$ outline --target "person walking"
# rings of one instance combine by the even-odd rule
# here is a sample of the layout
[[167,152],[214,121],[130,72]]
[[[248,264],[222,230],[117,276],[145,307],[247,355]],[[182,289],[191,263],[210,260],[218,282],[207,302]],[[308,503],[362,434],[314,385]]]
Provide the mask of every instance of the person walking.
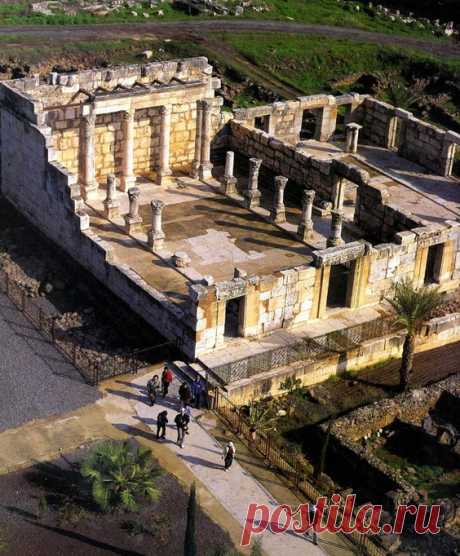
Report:
[[185,408],[181,408],[180,412],[176,415],[175,420],[177,431],[177,444],[182,448],[183,448],[185,437],[187,431],[188,425],[190,421],[188,417],[185,413]]
[[165,439],[166,433],[166,425],[168,422],[168,417],[167,410],[162,410],[157,416],[157,434],[156,436],[157,440],[160,439]]
[[160,388],[158,375],[155,375],[148,381],[147,386],[147,390],[150,403],[151,406],[153,406],[156,400],[158,392]]
[[227,471],[229,470],[232,464],[235,457],[236,451],[235,447],[233,443],[234,442],[229,441],[227,445],[224,448],[224,452],[223,456],[224,462],[224,470]]
[[194,404],[197,409],[200,409],[201,405],[201,401],[203,392],[203,383],[201,377],[198,375],[193,383],[192,382],[191,391],[192,395]]
[[189,386],[185,381],[184,383],[182,383],[179,389],[179,397],[183,408],[184,408],[188,405],[190,405],[192,398],[192,394],[191,390]]
[[173,380],[173,374],[171,370],[169,368],[167,364],[165,364],[161,379],[162,385],[162,395],[164,399],[168,394],[169,388]]

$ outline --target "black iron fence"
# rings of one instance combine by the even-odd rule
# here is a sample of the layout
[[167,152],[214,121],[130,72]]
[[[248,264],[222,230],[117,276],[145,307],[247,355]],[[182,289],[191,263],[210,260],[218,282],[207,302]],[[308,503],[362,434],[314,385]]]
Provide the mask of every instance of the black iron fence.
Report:
[[334,353],[342,353],[358,347],[364,342],[371,339],[381,337],[395,331],[394,319],[389,317],[369,321],[344,329],[333,331],[323,335],[312,338],[305,338],[296,343],[289,345],[279,346],[273,349],[213,367],[212,371],[227,384],[241,379],[248,378],[257,374],[271,370],[278,367],[286,366],[298,361],[312,362],[329,356]]
[[169,358],[172,346],[170,342],[124,354],[96,353],[79,345],[75,337],[59,326],[56,316],[45,310],[37,299],[29,296],[26,291],[3,270],[0,270],[0,291],[8,296],[14,304],[28,319],[77,369],[88,384],[95,385],[105,379],[124,374],[135,373],[141,368]]
[[[266,462],[280,472],[301,495],[314,502],[323,495],[311,482],[312,476],[311,471],[312,467],[306,460],[303,455],[293,449],[281,439],[268,432],[254,431],[241,409],[235,405],[225,396],[220,388],[215,388],[211,398],[213,402],[212,408],[216,411],[236,434],[254,450],[261,454]],[[388,553],[375,542],[370,536],[355,531],[350,533],[341,535],[353,545],[357,552],[371,556],[384,556]],[[340,509],[337,523],[343,516]]]

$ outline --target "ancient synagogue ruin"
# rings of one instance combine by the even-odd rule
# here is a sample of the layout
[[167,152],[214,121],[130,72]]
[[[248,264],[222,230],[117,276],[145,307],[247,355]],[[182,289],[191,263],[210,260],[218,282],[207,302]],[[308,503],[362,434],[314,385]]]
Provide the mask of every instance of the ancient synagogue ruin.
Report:
[[268,369],[284,363],[277,346],[293,344],[307,333],[326,330],[330,323],[360,323],[380,317],[382,302],[396,280],[409,276],[417,285],[436,284],[444,293],[458,288],[460,275],[460,191],[458,178],[452,175],[460,135],[427,124],[406,111],[364,95],[317,95],[245,109],[225,110],[221,97],[214,95],[221,85],[205,57],[179,60],[13,80],[0,83],[1,188],[4,195],[38,227],[169,340],[173,341],[187,356],[219,374],[224,382],[250,377],[248,360],[256,353],[270,357]]

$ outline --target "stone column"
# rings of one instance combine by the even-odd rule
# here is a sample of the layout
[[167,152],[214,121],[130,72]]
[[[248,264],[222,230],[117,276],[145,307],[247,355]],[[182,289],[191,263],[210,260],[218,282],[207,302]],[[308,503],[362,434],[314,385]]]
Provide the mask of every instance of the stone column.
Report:
[[121,190],[126,191],[135,185],[136,179],[134,173],[134,119],[135,111],[131,110],[122,113],[122,131],[123,135],[122,158]]
[[224,175],[222,179],[222,192],[227,195],[233,194],[237,193],[236,185],[238,180],[234,176],[234,152],[230,151],[226,151],[226,157],[225,170]]
[[142,219],[139,214],[139,203],[140,189],[137,187],[133,187],[128,190],[129,206],[129,210],[128,214],[124,216],[125,222],[125,229],[128,234],[138,233],[142,231]]
[[249,161],[249,170],[248,189],[244,191],[244,195],[245,199],[244,203],[247,208],[252,208],[256,207],[260,205],[260,200],[261,194],[258,188],[258,183],[259,171],[262,163],[262,159],[250,158]]
[[346,152],[356,154],[358,149],[359,132],[362,127],[358,124],[354,123],[350,123],[346,125]]
[[202,105],[203,109],[202,122],[201,151],[201,161],[199,173],[200,180],[209,179],[212,175],[212,164],[210,160],[211,148],[211,132],[212,134],[211,126],[212,106],[212,102],[208,100],[203,100]]
[[197,112],[196,119],[195,146],[195,150],[194,159],[192,163],[191,177],[198,179],[200,174],[201,158],[202,129],[203,123],[203,106],[202,101],[198,100],[196,108]]
[[148,235],[148,243],[152,250],[160,249],[163,245],[165,237],[162,227],[162,212],[165,206],[164,202],[160,200],[151,200],[152,218],[152,227]]
[[284,200],[284,193],[288,180],[288,178],[281,176],[277,176],[275,179],[275,183],[276,193],[273,206],[270,213],[270,217],[273,222],[278,223],[282,223],[286,221],[285,209]]
[[111,174],[107,176],[107,189],[106,198],[104,201],[104,214],[106,218],[111,219],[115,218],[119,216],[119,202],[116,198],[117,180],[115,175]]
[[302,212],[301,219],[298,226],[297,234],[302,241],[306,241],[311,238],[313,231],[313,225],[312,214],[313,204],[315,196],[315,190],[304,190],[302,202],[303,206]]
[[447,131],[444,137],[444,141],[441,154],[440,161],[440,174],[447,177],[452,175],[453,167],[454,166],[456,150],[460,147],[457,146],[460,145],[460,135],[456,133],[451,131]]
[[327,240],[327,247],[331,247],[340,245],[344,243],[342,237],[342,212],[337,210],[331,210],[331,225],[330,234]]
[[157,175],[157,182],[159,185],[163,185],[167,182],[167,178],[172,174],[170,167],[170,144],[171,122],[171,105],[160,106],[160,116],[161,120],[160,127],[160,157]]
[[344,178],[335,174],[333,177],[332,200],[332,207],[336,210],[341,211],[343,206],[345,190],[344,185]]
[[82,131],[82,138],[80,151],[81,161],[81,177],[82,193],[85,200],[90,200],[96,198],[98,186],[95,175],[95,131],[96,115],[92,113],[82,118],[83,122]]

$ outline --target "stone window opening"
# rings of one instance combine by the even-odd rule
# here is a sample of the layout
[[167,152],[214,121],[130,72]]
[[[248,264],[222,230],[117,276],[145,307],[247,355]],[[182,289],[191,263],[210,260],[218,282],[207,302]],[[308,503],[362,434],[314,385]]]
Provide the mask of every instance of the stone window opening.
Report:
[[260,116],[255,118],[254,121],[254,126],[255,128],[263,131],[268,133],[269,132],[270,120],[270,115],[266,115],[264,116]]
[[428,248],[427,259],[424,278],[424,285],[427,285],[439,283],[440,279],[440,274],[443,252],[444,244],[438,244],[437,245],[433,245]]
[[351,289],[353,277],[353,272],[354,266],[353,261],[331,266],[330,273],[326,305],[328,309],[349,307],[350,303]]
[[242,336],[244,309],[244,295],[227,301],[226,306],[224,336],[228,338],[233,338]]
[[316,135],[317,121],[317,115],[312,111],[308,110],[304,110],[302,116],[302,121],[300,133],[300,140],[305,140],[314,139]]

